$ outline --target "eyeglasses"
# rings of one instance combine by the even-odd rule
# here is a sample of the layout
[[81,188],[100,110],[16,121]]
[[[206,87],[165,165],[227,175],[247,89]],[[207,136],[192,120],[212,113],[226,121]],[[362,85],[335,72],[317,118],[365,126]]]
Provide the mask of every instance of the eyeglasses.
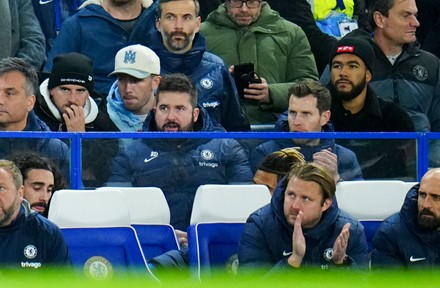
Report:
[[261,4],[262,1],[260,0],[229,0],[229,6],[233,8],[241,8],[245,2],[248,8],[258,8]]

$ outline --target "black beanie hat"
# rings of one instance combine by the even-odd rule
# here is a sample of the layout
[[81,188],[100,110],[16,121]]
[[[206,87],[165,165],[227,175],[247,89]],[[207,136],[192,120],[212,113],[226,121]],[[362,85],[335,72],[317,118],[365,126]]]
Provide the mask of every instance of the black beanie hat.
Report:
[[375,53],[367,33],[360,34],[356,32],[356,36],[350,33],[345,36],[338,41],[332,49],[330,56],[330,68],[334,57],[339,54],[344,54],[346,53],[355,55],[362,59],[362,60],[372,75],[373,73],[372,68],[374,64]]
[[56,56],[53,60],[53,65],[50,77],[49,76],[48,88],[52,89],[57,86],[62,85],[70,84],[79,85],[84,87],[91,93],[94,88],[93,71],[92,62],[87,56],[77,53],[73,52]]

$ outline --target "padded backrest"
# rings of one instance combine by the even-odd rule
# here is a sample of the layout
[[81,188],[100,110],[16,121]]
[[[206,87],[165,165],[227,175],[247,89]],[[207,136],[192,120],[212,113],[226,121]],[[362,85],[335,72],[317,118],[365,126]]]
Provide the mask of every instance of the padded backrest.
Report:
[[218,269],[218,272],[226,272],[236,274],[236,267],[239,242],[244,229],[245,223],[232,223],[220,222],[218,223],[199,223],[195,225],[191,225],[188,230],[189,251],[190,263],[190,269],[193,275],[200,279],[211,274],[213,268]]
[[382,220],[396,212],[400,211],[402,205],[405,197],[409,189],[405,182],[396,180],[370,180],[366,181],[344,181],[337,184],[336,196],[339,207],[359,220]]
[[216,222],[220,221],[229,222],[245,222],[251,213],[270,202],[271,196],[267,187],[263,185],[250,184],[248,185],[201,185],[196,191],[190,223],[193,225],[200,222]]
[[75,190],[65,189],[55,192],[51,200],[51,204],[49,210],[48,218],[60,227],[99,227],[126,226],[130,226],[130,217],[128,208],[124,197],[120,190],[110,190],[105,193],[94,190]]
[[156,187],[101,187],[96,190],[103,191],[120,190],[124,196],[130,213],[131,224],[170,224],[170,211],[165,197],[161,189]]

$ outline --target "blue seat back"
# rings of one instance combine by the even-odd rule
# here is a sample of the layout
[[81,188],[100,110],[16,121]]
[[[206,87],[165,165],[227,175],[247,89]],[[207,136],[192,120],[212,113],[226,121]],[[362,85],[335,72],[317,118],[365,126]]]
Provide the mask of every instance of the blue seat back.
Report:
[[120,275],[125,276],[132,273],[137,274],[141,273],[149,275],[145,260],[142,253],[135,231],[132,227],[100,227],[82,228],[76,227],[74,228],[61,228],[64,237],[68,247],[71,261],[78,273],[84,274],[88,277],[102,279]]
[[214,270],[233,272],[234,266],[234,261],[238,252],[239,242],[244,229],[245,223],[237,223],[239,222],[229,223],[224,222],[220,223],[200,223],[190,226],[188,230],[188,236],[190,263],[190,268],[192,275],[200,279],[204,276],[211,275]]
[[147,261],[166,252],[171,250],[175,250],[179,249],[178,241],[173,228],[171,225],[161,224],[154,225],[154,224],[143,225],[139,224],[134,224],[133,227],[136,231],[142,250]]

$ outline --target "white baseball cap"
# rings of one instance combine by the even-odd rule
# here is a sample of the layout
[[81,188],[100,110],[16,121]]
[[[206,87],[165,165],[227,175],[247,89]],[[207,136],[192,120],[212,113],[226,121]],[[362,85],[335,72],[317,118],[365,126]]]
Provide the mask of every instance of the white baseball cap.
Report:
[[160,75],[160,60],[158,56],[149,48],[139,44],[135,45],[132,45],[125,47],[118,51],[115,57],[115,70],[108,76],[116,74],[121,73],[127,74],[139,79],[143,79],[147,77],[151,74],[155,74]]

